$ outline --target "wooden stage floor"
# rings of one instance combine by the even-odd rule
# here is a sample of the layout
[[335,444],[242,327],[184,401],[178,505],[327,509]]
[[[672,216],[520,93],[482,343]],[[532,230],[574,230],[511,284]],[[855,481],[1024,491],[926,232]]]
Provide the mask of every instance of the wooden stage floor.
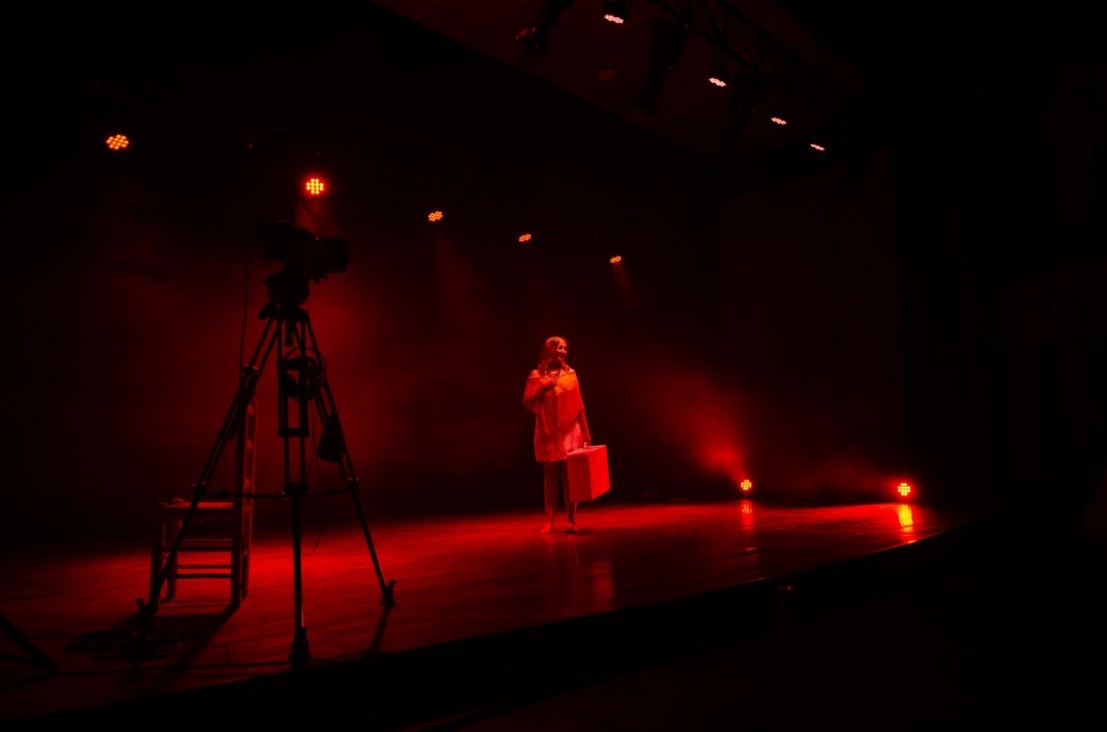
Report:
[[528,511],[373,522],[369,526],[383,576],[394,585],[394,605],[387,607],[363,533],[355,520],[305,527],[302,546],[302,599],[309,660],[290,663],[297,625],[290,530],[261,531],[255,539],[248,597],[235,612],[226,612],[226,581],[182,581],[176,596],[143,624],[137,600],[147,598],[149,548],[142,545],[5,550],[0,561],[0,611],[10,624],[0,643],[0,717],[6,727],[69,720],[147,723],[160,729],[244,720],[306,723],[311,728],[410,728],[471,710],[574,686],[780,629],[817,605],[848,602],[928,573],[934,561],[951,562],[951,542],[980,524],[981,517],[962,510],[889,503],[820,507],[766,505],[747,500],[699,504],[593,505],[581,510],[581,532],[540,536],[541,513]]

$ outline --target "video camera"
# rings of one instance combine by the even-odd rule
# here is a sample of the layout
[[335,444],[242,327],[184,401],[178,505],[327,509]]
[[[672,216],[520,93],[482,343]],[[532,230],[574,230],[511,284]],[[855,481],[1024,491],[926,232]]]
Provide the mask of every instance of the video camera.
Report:
[[288,263],[297,263],[312,280],[318,281],[329,274],[345,271],[349,264],[350,252],[350,241],[343,239],[331,239],[318,237],[305,229],[293,226],[290,222],[273,222],[263,225],[261,232],[261,239],[265,256]]
[[343,239],[321,238],[302,228],[296,227],[289,222],[272,222],[263,225],[259,231],[265,257],[285,262],[285,266],[279,271],[268,276],[265,281],[271,303],[260,314],[263,318],[272,312],[271,308],[292,309],[307,300],[309,292],[309,281],[317,282],[328,275],[345,271],[349,264],[350,254],[350,241]]

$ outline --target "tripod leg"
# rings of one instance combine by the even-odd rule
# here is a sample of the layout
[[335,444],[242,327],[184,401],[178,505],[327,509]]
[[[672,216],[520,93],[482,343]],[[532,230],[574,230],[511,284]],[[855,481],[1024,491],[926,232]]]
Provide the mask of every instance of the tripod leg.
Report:
[[363,533],[376,573],[381,590],[381,604],[387,606],[395,606],[394,593],[395,580],[386,582],[379,562],[363,508],[357,494],[355,486],[351,491],[351,495]]
[[300,511],[301,507],[301,496],[298,491],[291,496],[293,529],[292,531],[293,543],[295,618],[295,632],[289,656],[289,661],[294,664],[300,664],[306,662],[310,657],[308,648],[307,631],[303,619],[301,536],[302,524]]
[[0,614],[0,631],[19,646],[22,651],[27,654],[28,658],[24,660],[51,673],[57,669],[56,665],[50,658],[11,623],[6,616]]
[[[358,484],[352,460],[342,430],[335,399],[324,374],[320,378],[319,389],[315,396],[316,408],[323,425],[323,434],[317,451],[320,459],[338,463],[346,486],[350,493],[354,503],[363,535],[374,566],[381,592],[381,605],[394,606],[394,581],[386,581],[374,545],[364,510],[357,493]],[[313,350],[319,354],[318,345],[310,321],[305,317],[304,330]]]
[[[285,313],[282,327],[278,329],[278,339],[282,331],[289,355],[279,351],[277,358],[278,412],[278,431],[284,442],[285,492],[292,500],[295,622],[295,632],[289,656],[291,663],[300,664],[309,659],[307,630],[303,622],[301,524],[301,500],[308,493],[306,444],[311,432],[307,413],[309,402],[314,404],[323,428],[323,434],[316,449],[318,459],[339,463],[345,485],[352,493],[357,484],[330,390],[326,382],[321,358],[307,312],[297,309]],[[393,585],[385,582],[361,507],[357,504],[359,518],[381,586],[383,604],[392,605]],[[293,480],[294,463],[298,464],[298,473]]]

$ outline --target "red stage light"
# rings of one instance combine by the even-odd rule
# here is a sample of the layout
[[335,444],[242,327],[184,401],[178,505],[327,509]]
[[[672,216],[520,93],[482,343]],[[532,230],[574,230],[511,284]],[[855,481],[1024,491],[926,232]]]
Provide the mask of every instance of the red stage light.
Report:
[[432,222],[436,222],[442,220],[444,216],[443,212],[439,210],[435,210],[427,215],[428,221]]
[[108,137],[105,142],[108,148],[112,150],[121,150],[129,147],[130,142],[128,136],[121,134],[115,134]]
[[524,233],[517,238],[520,243],[524,243],[529,241],[532,239],[532,235],[529,233]]
[[915,496],[915,490],[911,484],[905,481],[899,481],[894,490],[896,498],[900,500],[912,500]]
[[328,187],[325,180],[321,177],[316,175],[311,175],[305,181],[304,186],[304,190],[307,195],[311,197],[318,197],[322,195],[327,191]]
[[740,484],[740,489],[742,493],[747,494],[751,493],[753,489],[752,481],[747,478],[742,480]]
[[611,257],[609,261],[611,264],[615,264],[619,263],[623,260],[622,259],[621,255],[618,255]]

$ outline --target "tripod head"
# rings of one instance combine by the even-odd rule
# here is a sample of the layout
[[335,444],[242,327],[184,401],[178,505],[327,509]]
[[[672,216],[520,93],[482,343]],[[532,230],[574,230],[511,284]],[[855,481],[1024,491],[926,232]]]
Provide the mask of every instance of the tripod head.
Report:
[[261,227],[260,236],[265,256],[285,262],[283,268],[264,279],[270,301],[259,313],[259,318],[282,317],[299,312],[299,307],[309,298],[311,281],[318,282],[330,274],[344,271],[348,267],[350,244],[348,240],[321,238],[302,228],[295,227],[289,222],[270,222]]

